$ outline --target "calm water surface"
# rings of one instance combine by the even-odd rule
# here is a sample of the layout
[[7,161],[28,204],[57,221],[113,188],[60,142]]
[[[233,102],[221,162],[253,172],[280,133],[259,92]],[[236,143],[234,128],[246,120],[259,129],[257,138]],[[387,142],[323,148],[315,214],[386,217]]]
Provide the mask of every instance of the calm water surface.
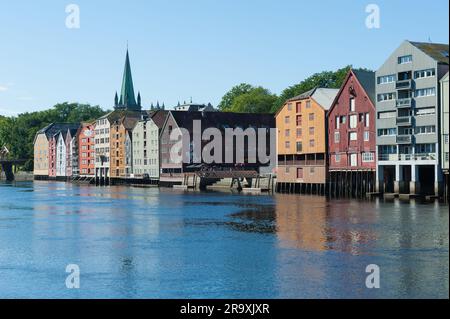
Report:
[[[264,196],[233,195],[222,193],[186,193],[181,191],[119,187],[99,188],[54,182],[29,182],[10,184],[0,183],[0,297],[7,298],[323,298],[449,298],[449,207],[438,204],[365,202],[288,195]],[[381,272],[381,289],[367,289],[365,285],[365,267],[370,264],[379,265]],[[81,272],[81,289],[66,289],[67,264],[78,264]]]

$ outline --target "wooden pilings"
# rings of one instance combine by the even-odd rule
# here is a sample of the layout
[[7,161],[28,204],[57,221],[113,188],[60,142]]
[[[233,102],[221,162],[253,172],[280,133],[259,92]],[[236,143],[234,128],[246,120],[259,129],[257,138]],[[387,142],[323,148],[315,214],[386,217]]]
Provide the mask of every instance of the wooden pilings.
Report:
[[375,191],[375,184],[376,180],[375,171],[364,170],[356,171],[333,171],[329,173],[327,182],[323,184],[301,183],[277,182],[276,191],[280,193],[313,195],[326,196],[337,198],[365,198],[367,193],[371,193]]

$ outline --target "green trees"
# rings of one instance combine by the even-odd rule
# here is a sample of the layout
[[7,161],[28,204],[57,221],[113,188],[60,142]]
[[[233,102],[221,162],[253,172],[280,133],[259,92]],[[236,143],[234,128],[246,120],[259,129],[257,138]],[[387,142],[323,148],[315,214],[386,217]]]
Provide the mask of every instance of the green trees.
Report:
[[240,84],[234,87],[224,95],[219,105],[220,111],[245,112],[253,112],[257,113],[268,112],[275,113],[287,100],[310,90],[316,87],[333,88],[340,88],[348,72],[353,67],[350,65],[335,71],[327,71],[316,73],[297,84],[287,88],[278,96],[271,94],[269,90],[261,87],[255,87],[249,84],[245,83]]
[[340,88],[348,72],[352,66],[346,66],[346,67],[339,69],[336,71],[327,71],[316,73],[297,84],[289,87],[284,90],[280,95],[277,100],[274,104],[272,108],[272,112],[277,112],[280,107],[289,99],[308,91],[316,87],[331,88]]
[[277,98],[276,95],[272,94],[269,90],[262,87],[255,87],[249,84],[243,83],[234,87],[224,95],[220,104],[219,105],[219,110],[227,112],[250,113],[270,113],[273,105]]
[[23,168],[25,170],[32,170],[33,166],[33,143],[36,132],[51,123],[75,123],[93,120],[107,113],[98,106],[92,106],[88,104],[68,103],[60,103],[48,110],[21,114],[16,117],[6,117],[0,116],[0,148],[4,145],[9,149],[11,157],[17,159],[26,159],[27,161]]

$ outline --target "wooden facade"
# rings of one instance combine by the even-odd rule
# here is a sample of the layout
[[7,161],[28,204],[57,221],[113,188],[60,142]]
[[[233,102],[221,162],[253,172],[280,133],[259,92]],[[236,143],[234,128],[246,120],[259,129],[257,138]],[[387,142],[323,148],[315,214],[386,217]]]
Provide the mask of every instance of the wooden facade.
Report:
[[329,89],[317,88],[289,100],[276,115],[276,124],[278,132],[278,151],[277,182],[280,188],[292,192],[309,192],[324,193],[327,179],[327,128],[326,113],[339,90]]

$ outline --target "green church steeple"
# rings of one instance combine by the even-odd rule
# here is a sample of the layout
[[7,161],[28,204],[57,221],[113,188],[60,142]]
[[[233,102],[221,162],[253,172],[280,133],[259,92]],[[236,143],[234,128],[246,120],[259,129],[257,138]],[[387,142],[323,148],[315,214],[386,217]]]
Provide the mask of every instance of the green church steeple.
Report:
[[127,49],[124,69],[122,83],[121,91],[118,103],[115,107],[121,109],[137,110],[141,110],[141,106],[136,101],[132,77],[129,55],[128,49]]

